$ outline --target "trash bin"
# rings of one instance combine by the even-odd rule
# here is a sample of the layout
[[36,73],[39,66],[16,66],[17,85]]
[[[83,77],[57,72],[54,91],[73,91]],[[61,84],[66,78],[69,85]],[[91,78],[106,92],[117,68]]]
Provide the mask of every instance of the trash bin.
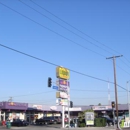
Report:
[[11,127],[11,122],[9,121],[8,120],[6,126],[9,130]]

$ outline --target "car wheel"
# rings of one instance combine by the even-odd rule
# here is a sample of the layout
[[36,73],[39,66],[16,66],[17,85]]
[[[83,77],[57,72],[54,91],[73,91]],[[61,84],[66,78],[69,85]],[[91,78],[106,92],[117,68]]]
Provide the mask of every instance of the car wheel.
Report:
[[106,123],[106,127],[108,127],[108,123]]
[[112,122],[111,123],[110,121],[109,126],[112,126]]
[[45,125],[49,124],[47,123],[49,122],[45,122]]
[[57,121],[54,121],[54,124],[57,124]]

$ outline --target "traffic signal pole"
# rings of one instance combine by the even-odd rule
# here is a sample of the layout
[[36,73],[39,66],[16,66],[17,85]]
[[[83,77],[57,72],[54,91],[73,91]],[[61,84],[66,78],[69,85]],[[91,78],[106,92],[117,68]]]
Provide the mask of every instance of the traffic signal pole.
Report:
[[[107,58],[105,59],[113,59],[113,63],[114,71],[114,81],[115,89],[115,93],[116,107],[116,111],[117,121],[117,125],[118,123],[118,100],[117,91],[117,87],[116,76],[116,72],[115,59],[119,57],[124,56],[122,55],[118,56],[115,56]],[[118,129],[118,124],[117,127]]]
[[[112,108],[113,112],[113,117],[114,121],[113,119],[114,123],[114,129],[115,127],[115,117],[114,108]],[[117,122],[117,124],[118,124],[118,123]]]

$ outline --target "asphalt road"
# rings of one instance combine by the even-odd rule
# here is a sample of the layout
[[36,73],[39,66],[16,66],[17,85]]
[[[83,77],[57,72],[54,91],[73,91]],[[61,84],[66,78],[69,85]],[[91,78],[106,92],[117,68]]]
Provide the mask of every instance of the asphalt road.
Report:
[[[77,128],[79,127],[75,128],[62,128],[62,126],[58,124],[56,125],[32,125],[25,127],[12,127],[9,129],[14,130],[61,130],[59,129],[64,130],[72,130],[70,129],[79,130],[116,130],[113,126],[107,127],[89,127]],[[8,128],[1,126],[0,125],[0,130],[6,130],[4,129],[8,130]],[[125,130],[130,130],[130,128],[126,129],[122,129]]]

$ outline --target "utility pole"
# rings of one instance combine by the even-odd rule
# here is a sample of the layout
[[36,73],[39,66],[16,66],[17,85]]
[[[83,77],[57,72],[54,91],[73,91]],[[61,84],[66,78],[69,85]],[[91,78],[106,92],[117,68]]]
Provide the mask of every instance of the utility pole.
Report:
[[123,56],[124,55],[119,55],[121,56],[116,56],[105,58],[108,59],[113,59],[113,63],[114,71],[114,78],[115,92],[115,97],[116,105],[116,109],[117,123],[117,129],[118,127],[118,102],[117,89],[116,76],[116,64],[115,66],[116,62],[115,64],[115,59]]
[[129,96],[130,98],[129,92],[129,88],[128,84],[130,80],[126,82],[127,90],[127,94],[128,100],[127,98],[128,108],[129,119],[130,121],[130,103]]
[[8,102],[12,102],[13,100],[11,96],[8,101]]

